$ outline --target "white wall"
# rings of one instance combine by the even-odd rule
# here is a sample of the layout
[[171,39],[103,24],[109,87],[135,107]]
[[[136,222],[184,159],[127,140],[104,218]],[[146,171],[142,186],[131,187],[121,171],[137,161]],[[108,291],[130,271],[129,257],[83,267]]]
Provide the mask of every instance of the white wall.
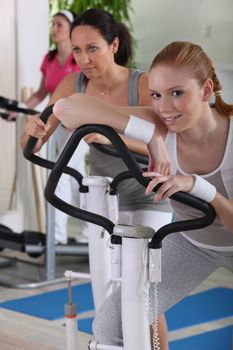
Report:
[[133,24],[135,36],[138,41],[138,47],[136,60],[139,66],[144,69],[148,69],[150,63],[157,52],[168,43],[175,40],[189,40],[199,43],[217,64],[228,63],[233,63],[233,0],[227,0],[154,0],[133,0],[132,4],[134,9],[133,20]]
[[[20,101],[23,87],[37,89],[41,78],[40,67],[42,59],[48,49],[49,41],[48,21],[49,15],[48,0],[17,0],[16,14],[17,22],[17,86],[18,98]],[[35,188],[32,181],[32,164],[23,157],[22,150],[18,146],[17,151],[17,211],[21,219],[21,229],[33,229],[38,230],[36,215],[35,204]],[[19,141],[24,127],[24,120],[20,119],[17,124],[17,143],[19,146]],[[38,181],[40,196],[42,191]],[[43,213],[43,208],[41,208]]]
[[[5,26],[3,32],[6,31],[5,40],[5,44],[8,49],[4,50],[5,66],[7,68],[14,57],[14,69],[6,77],[5,87],[10,83],[6,80],[10,80],[12,88],[8,96],[16,98],[20,101],[23,87],[31,87],[35,89],[39,86],[41,75],[39,69],[43,55],[48,51],[48,41],[49,37],[48,30],[48,20],[49,16],[48,11],[48,0],[9,0],[8,2],[0,0],[1,17],[11,19],[11,25]],[[19,139],[24,127],[24,121],[22,117],[17,122],[16,151],[16,176],[17,180],[16,191],[16,209],[11,211],[6,212],[0,215],[0,222],[19,232],[25,229],[38,229],[35,214],[35,200],[32,182],[31,164],[23,157],[19,144]],[[11,8],[5,6],[5,4],[11,3]],[[12,39],[8,37],[9,30],[12,35]],[[1,41],[1,47],[4,42]],[[5,89],[3,93],[7,93]]]
[[17,0],[17,63],[18,68],[17,73],[17,78],[18,92],[24,86],[31,86],[36,88],[38,87],[41,76],[39,69],[43,57],[48,49],[48,41],[49,37],[48,30],[48,0]]
[[[0,60],[0,95],[9,98],[15,98],[16,89],[14,80],[15,76],[16,61],[15,58],[15,23],[14,0],[4,1],[5,0],[0,0],[0,53],[1,51]],[[11,200],[11,195],[13,191],[15,171],[15,127],[14,123],[9,123],[0,118],[0,162],[1,166],[0,173],[0,214],[8,209],[12,205]]]

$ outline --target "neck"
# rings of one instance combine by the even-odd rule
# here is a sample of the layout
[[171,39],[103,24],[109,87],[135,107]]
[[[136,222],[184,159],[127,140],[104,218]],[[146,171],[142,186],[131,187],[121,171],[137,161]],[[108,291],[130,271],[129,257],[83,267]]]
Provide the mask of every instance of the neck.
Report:
[[58,44],[57,43],[57,47],[58,55],[65,57],[63,56],[66,56],[67,58],[72,51],[70,40],[69,41],[65,41],[61,42]]
[[219,116],[217,112],[214,108],[210,108],[208,104],[203,108],[203,109],[200,114],[200,117],[188,128],[182,131],[178,134],[179,138],[183,140],[184,141],[197,141],[201,143],[205,143],[209,138],[209,137],[213,136],[215,132],[218,128],[219,120],[220,120]]
[[110,70],[105,72],[105,74],[100,77],[89,80],[89,84],[91,88],[97,92],[99,92],[102,96],[110,94],[112,90],[116,88],[117,86],[124,78],[127,68],[116,65],[117,66]]

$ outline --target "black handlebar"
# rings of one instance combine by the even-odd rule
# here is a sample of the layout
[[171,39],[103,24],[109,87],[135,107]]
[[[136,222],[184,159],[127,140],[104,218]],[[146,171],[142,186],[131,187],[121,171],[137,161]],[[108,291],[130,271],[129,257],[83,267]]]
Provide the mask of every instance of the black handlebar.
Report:
[[[25,158],[33,162],[33,160],[34,156],[32,152],[33,152],[34,147],[35,147],[38,140],[38,138],[34,137],[30,137],[26,146],[23,152]],[[53,105],[46,107],[45,109],[42,113],[40,117],[41,120],[45,123],[47,122],[49,117],[52,113]]]
[[[30,115],[34,115],[39,113],[39,112],[32,109],[18,107],[18,101],[16,100],[6,98],[2,96],[0,96],[0,107],[9,111],[21,113]],[[3,113],[3,116],[1,113],[2,118],[7,119],[7,114]]]
[[[98,150],[103,153],[111,156],[119,158],[120,157],[119,154],[116,149],[110,146],[102,144],[96,143],[91,144]],[[139,153],[131,152],[133,155],[136,161],[141,164],[148,165],[148,157],[140,154]]]
[[[137,163],[118,134],[111,128],[102,125],[84,125],[75,131],[70,138],[53,169],[50,174],[45,190],[45,197],[51,204],[70,215],[83,220],[87,220],[103,227],[111,234],[113,230],[114,224],[109,220],[99,215],[84,211],[66,203],[55,195],[55,189],[64,169],[69,161],[76,148],[80,141],[86,134],[94,132],[102,134],[109,139],[118,152],[125,164],[136,179],[142,186],[146,187],[151,179],[142,177],[142,170]],[[182,192],[177,192],[170,197],[174,200],[196,209],[205,214],[202,217],[195,219],[176,222],[166,225],[158,230],[156,234],[153,238],[150,244],[150,248],[156,248],[161,245],[162,239],[168,234],[173,232],[193,230],[208,226],[215,220],[215,213],[212,207],[207,203],[190,195],[190,194]],[[155,193],[159,187],[158,185],[154,190]]]
[[[25,148],[24,147],[23,153],[24,157],[33,163],[38,165],[47,169],[53,169],[55,162],[42,158],[34,154],[33,153],[34,148],[38,140],[38,139],[34,137],[30,137]],[[64,173],[69,174],[69,175],[74,177],[79,184],[80,188],[80,192],[87,192],[88,188],[87,187],[82,185],[82,181],[83,177],[78,171],[72,168],[67,166],[63,170]],[[40,119],[45,123],[48,121],[49,117],[52,113],[53,107],[53,105],[49,105],[51,106],[46,107],[44,111],[40,114]]]

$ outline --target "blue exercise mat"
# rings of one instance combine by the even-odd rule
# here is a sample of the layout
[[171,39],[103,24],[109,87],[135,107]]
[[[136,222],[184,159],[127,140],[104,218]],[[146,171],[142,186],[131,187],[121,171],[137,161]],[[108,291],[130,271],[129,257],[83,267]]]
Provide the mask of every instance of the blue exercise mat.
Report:
[[[207,332],[197,335],[192,336],[169,342],[169,349],[172,350],[233,350],[233,325],[228,327],[222,328],[212,331]],[[78,321],[78,330],[85,333],[89,334],[93,334],[92,330],[92,326],[93,318],[85,318],[87,319],[82,319]]]
[[181,328],[188,327],[194,325],[228,317],[233,316],[233,289],[225,288],[214,288],[197,294],[188,296],[178,303],[167,312],[166,313],[166,318],[169,332]]
[[[169,331],[194,325],[233,316],[233,289],[223,288],[214,288],[185,298],[166,313]],[[68,297],[67,288],[59,290],[45,293],[34,296],[12,300],[0,303],[0,307],[42,318],[50,320],[60,319],[64,317],[64,304],[67,303]],[[77,304],[78,313],[81,313],[93,310],[94,306],[92,294],[91,283],[79,285],[72,287],[73,302]]]
[[[230,326],[207,332],[197,335],[192,336],[169,342],[169,349],[172,350],[233,350],[233,326]],[[82,319],[78,321],[78,330],[85,333],[89,334],[93,334],[92,330],[92,326],[93,318],[85,318],[87,319]]]
[[169,347],[170,350],[233,350],[233,326],[228,327],[222,328],[212,331],[207,332],[197,335],[170,342]]
[[[17,299],[4,302],[0,303],[0,307],[23,313],[33,316],[49,320],[53,320],[58,319],[64,317],[64,304],[68,302],[68,292],[67,288],[59,290],[45,293],[34,296]],[[93,301],[91,284],[89,283],[73,286],[72,289],[73,303],[77,304],[78,313],[81,313],[93,310],[94,309],[94,305]]]
[[89,317],[91,318],[85,318],[78,320],[78,330],[85,333],[93,335],[91,334],[93,334],[92,327],[93,317]]
[[[187,297],[177,304],[166,313],[166,318],[168,326],[168,330],[171,331],[195,325],[229,317],[233,316],[233,289],[223,288],[215,288],[193,295]],[[82,327],[82,331],[87,333],[92,334],[92,330],[91,325],[94,318],[90,318],[87,324],[79,325],[79,327]]]

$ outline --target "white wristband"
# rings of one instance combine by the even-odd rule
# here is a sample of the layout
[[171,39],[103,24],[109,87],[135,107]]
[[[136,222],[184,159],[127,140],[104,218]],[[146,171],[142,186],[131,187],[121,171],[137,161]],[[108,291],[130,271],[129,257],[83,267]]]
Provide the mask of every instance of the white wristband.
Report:
[[192,189],[189,193],[194,196],[203,200],[209,203],[210,202],[213,200],[217,192],[215,186],[214,186],[207,181],[201,177],[195,174],[192,175],[195,177],[195,181],[194,185]]
[[151,141],[153,134],[154,134],[155,126],[154,124],[141,118],[136,117],[131,115],[128,122],[127,126],[124,132],[125,136],[136,140],[141,141],[147,144]]

